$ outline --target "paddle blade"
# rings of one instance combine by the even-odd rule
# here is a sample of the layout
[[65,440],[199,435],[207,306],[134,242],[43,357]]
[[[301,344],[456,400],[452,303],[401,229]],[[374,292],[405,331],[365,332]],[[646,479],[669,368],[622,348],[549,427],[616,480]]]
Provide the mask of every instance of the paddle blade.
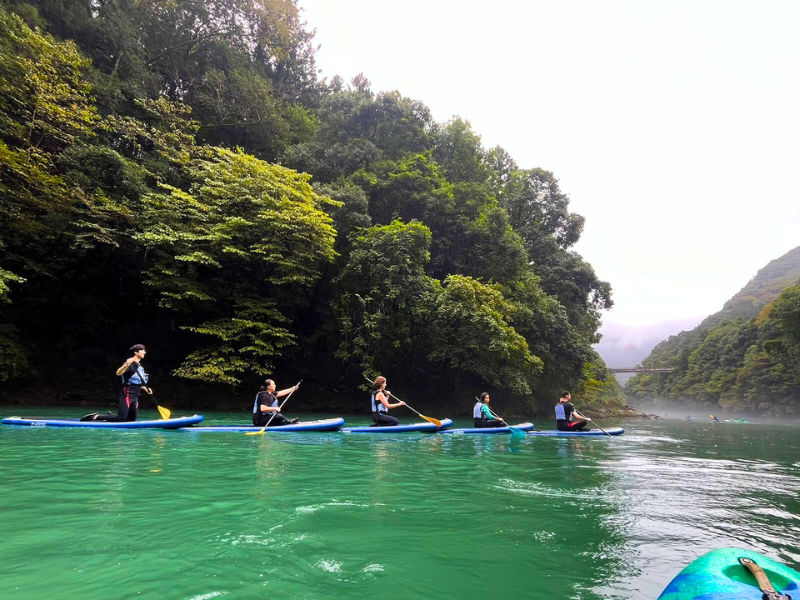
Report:
[[169,419],[171,415],[171,411],[168,409],[161,406],[157,406],[158,411],[164,421]]
[[441,427],[442,426],[442,422],[441,421],[434,418],[428,417],[424,415],[420,414],[419,416],[423,419],[437,426],[437,427]]
[[512,439],[524,439],[526,436],[525,432],[520,429],[512,427],[509,426],[509,427],[511,431],[511,435]]
[[253,436],[264,435],[264,434],[266,427],[265,427],[260,430],[256,432],[246,432],[246,435],[251,436]]

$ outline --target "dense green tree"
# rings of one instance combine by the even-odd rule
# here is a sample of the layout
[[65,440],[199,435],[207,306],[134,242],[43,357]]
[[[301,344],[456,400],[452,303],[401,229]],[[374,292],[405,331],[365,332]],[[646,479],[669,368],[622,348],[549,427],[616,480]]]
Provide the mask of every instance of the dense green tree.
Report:
[[231,383],[247,372],[262,373],[281,350],[292,343],[290,306],[301,298],[296,290],[314,284],[322,263],[332,260],[335,231],[329,216],[321,210],[325,200],[313,192],[307,177],[243,154],[220,149],[210,149],[192,163],[191,172],[194,183],[188,192],[164,185],[164,192],[146,195],[136,237],[149,254],[146,283],[158,296],[160,306],[178,315],[187,330],[209,337],[212,341],[191,352],[176,373],[182,377]]
[[31,273],[47,273],[55,277],[61,260],[47,260],[46,257],[61,258],[71,236],[75,235],[73,213],[80,208],[81,196],[55,172],[53,162],[59,153],[93,134],[92,126],[98,122],[98,115],[91,103],[89,86],[83,80],[80,73],[88,64],[71,42],[60,42],[31,28],[18,16],[0,10],[0,232],[0,244],[4,249],[0,267],[0,294],[8,290],[8,282],[20,282]]
[[433,291],[434,282],[425,273],[425,267],[430,258],[431,230],[418,222],[404,223],[399,220],[389,224],[370,227],[354,235],[350,260],[334,283],[337,291],[335,306],[342,330],[342,338],[337,354],[343,360],[357,364],[365,372],[395,368],[411,360],[417,352],[424,329],[420,320],[425,297]]
[[558,182],[552,173],[539,169],[507,171],[511,164],[499,149],[494,154],[494,165],[502,170],[496,175],[496,181],[500,183],[499,199],[509,216],[511,226],[523,239],[535,273],[541,278],[543,288],[558,299],[567,309],[572,323],[595,343],[600,340],[594,335],[599,325],[599,310],[609,309],[612,305],[610,285],[598,279],[591,266],[577,254],[569,250],[579,239],[584,225],[584,217],[569,212],[569,199],[560,189]]
[[481,144],[481,138],[472,129],[470,123],[459,118],[454,118],[443,126],[436,128],[434,135],[434,143],[433,156],[437,163],[442,166],[445,175],[450,182],[455,183],[467,182],[484,183],[489,176],[489,167],[487,163],[487,154]]
[[498,286],[488,286],[468,277],[453,274],[435,288],[424,309],[429,315],[426,330],[429,360],[458,374],[463,371],[478,376],[486,384],[520,395],[530,395],[543,366],[541,359],[531,353],[526,339],[515,330],[512,324],[517,307],[506,300]]
[[540,170],[523,171],[503,149],[486,150],[468,122],[457,117],[438,125],[424,104],[395,92],[374,93],[366,76],[318,82],[313,42],[294,0],[36,0],[0,0],[0,276],[0,347],[0,379],[20,378],[68,348],[81,347],[87,363],[103,368],[109,346],[142,335],[162,351],[162,368],[184,378],[235,385],[282,366],[349,385],[366,371],[414,374],[421,388],[431,383],[446,391],[480,385],[504,392],[523,408],[565,385],[611,399],[604,367],[589,346],[597,338],[598,311],[610,302],[610,290],[572,249],[582,226],[551,174]]

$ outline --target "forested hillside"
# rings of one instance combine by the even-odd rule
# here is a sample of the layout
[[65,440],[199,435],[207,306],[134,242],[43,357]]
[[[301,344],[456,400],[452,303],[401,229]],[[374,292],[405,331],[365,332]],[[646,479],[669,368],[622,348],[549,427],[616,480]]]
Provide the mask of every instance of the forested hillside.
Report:
[[155,379],[171,398],[190,406],[226,393],[250,393],[264,376],[278,373],[282,383],[301,376],[325,398],[337,394],[361,409],[363,376],[382,373],[429,404],[464,406],[479,389],[493,389],[521,412],[533,410],[537,400],[549,406],[560,388],[572,388],[596,406],[619,404],[620,391],[591,347],[598,339],[599,311],[612,305],[610,288],[572,248],[581,235],[584,218],[569,211],[569,201],[552,172],[520,166],[501,148],[486,149],[465,119],[435,122],[425,104],[396,92],[374,92],[367,78],[320,80],[314,61],[316,46],[293,0],[164,1],[154,0],[7,0],[0,5],[0,377],[8,395],[50,382],[58,398],[108,382],[132,343],[145,343]]
[[627,382],[626,391],[632,399],[648,400],[657,399],[678,405],[717,407],[773,416],[800,414],[800,284],[800,246],[760,270],[756,276],[717,313],[704,320],[697,328],[672,337],[658,345],[642,364],[646,366],[674,368],[669,374],[639,374]]

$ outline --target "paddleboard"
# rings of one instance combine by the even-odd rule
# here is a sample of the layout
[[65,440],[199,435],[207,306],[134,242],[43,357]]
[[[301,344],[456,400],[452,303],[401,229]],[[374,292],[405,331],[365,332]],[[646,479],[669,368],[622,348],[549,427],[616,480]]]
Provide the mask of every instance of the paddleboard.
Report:
[[440,428],[434,424],[427,422],[408,424],[403,424],[395,426],[382,426],[348,427],[341,429],[344,433],[398,433],[421,432],[431,433],[444,430],[445,428],[450,427],[453,423],[451,419],[441,419],[442,427]]
[[762,594],[753,575],[737,561],[739,557],[749,558],[764,570],[775,590],[784,595],[788,594],[795,598],[800,598],[800,573],[789,568],[767,557],[751,551],[732,548],[724,548],[712,551],[700,557],[686,567],[671,581],[658,598],[658,600],[761,600]]
[[[598,429],[594,429],[586,431],[572,431],[546,430],[529,431],[527,435],[531,436],[554,437],[583,437],[600,436],[607,437],[605,433]],[[605,430],[609,435],[614,436],[620,435],[624,433],[624,429],[621,427],[615,427],[613,428],[606,428]]]
[[[317,431],[335,431],[341,428],[345,421],[343,418],[332,418],[328,419],[302,422],[280,426],[271,426],[266,428],[265,433],[279,433],[294,432]],[[259,431],[264,427],[228,425],[222,425],[218,426],[210,426],[190,427],[182,428],[181,431],[204,432],[255,432]]]
[[90,421],[81,421],[77,419],[26,418],[17,416],[6,418],[0,422],[4,425],[39,427],[106,428],[119,429],[176,429],[193,425],[202,422],[204,417],[200,415],[192,415],[194,416],[167,419],[120,422]]
[[[508,427],[496,427],[494,428],[460,428],[452,429],[442,432],[445,433],[459,435],[468,435],[477,434],[481,435],[490,434],[510,434],[512,430]],[[529,422],[512,425],[515,429],[519,429],[523,431],[528,431],[534,428],[534,424]]]

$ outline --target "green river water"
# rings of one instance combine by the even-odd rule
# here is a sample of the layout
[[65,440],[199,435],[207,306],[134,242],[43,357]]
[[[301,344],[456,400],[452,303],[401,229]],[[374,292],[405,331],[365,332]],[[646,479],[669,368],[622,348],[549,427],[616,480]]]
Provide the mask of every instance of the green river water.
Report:
[[[625,426],[626,434],[615,438],[554,439],[412,434],[368,435],[333,433],[300,433],[253,437],[238,433],[94,430],[0,427],[2,539],[0,546],[0,595],[16,599],[156,599],[267,598],[416,599],[431,598],[654,599],[682,567],[707,550],[728,545],[757,550],[800,570],[800,430],[799,426],[638,420],[600,424]],[[206,424],[246,422],[241,415],[206,413]],[[76,416],[80,409],[39,409],[36,416]],[[364,417],[348,419],[348,424],[368,424]]]

